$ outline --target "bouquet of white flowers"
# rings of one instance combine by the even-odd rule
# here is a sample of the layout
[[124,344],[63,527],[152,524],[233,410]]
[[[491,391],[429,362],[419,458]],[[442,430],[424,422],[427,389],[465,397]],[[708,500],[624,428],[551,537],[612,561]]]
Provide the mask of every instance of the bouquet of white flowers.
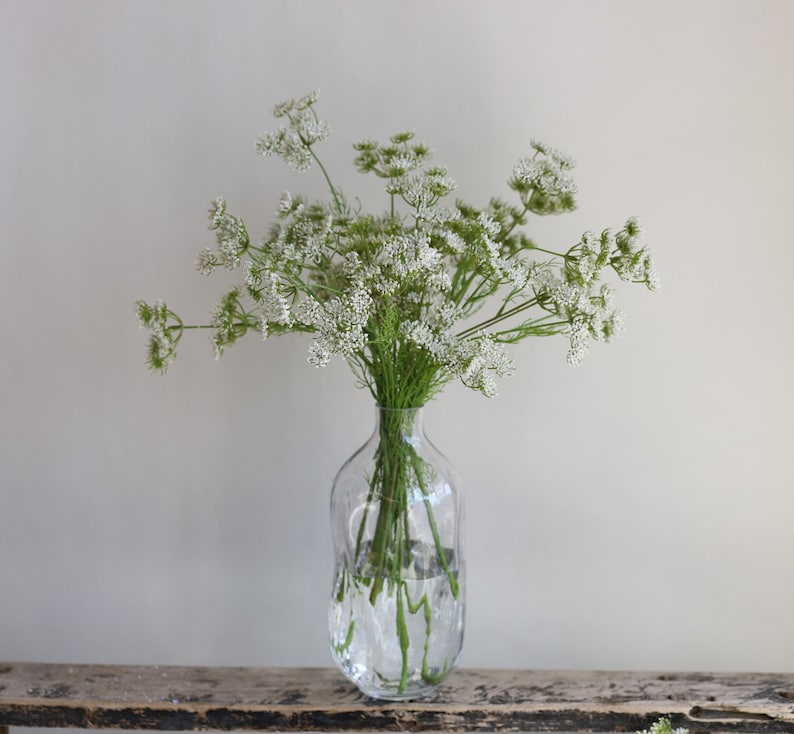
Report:
[[[210,328],[216,355],[252,329],[263,337],[290,332],[313,334],[308,361],[322,367],[334,354],[345,358],[380,406],[413,407],[426,403],[445,383],[455,378],[490,397],[495,394],[495,377],[507,376],[513,367],[504,346],[531,336],[566,334],[570,341],[567,362],[576,366],[587,355],[590,340],[606,340],[622,328],[622,316],[614,304],[612,287],[599,283],[605,270],[612,269],[622,280],[643,283],[655,291],[659,283],[649,251],[639,245],[640,223],[631,217],[619,231],[587,232],[565,253],[539,247],[520,230],[530,213],[545,215],[573,210],[576,187],[570,173],[574,163],[569,157],[550,147],[532,140],[533,155],[517,162],[508,185],[519,195],[516,206],[494,197],[483,209],[458,201],[450,206],[442,202],[456,187],[444,167],[427,165],[431,151],[410,132],[396,133],[386,145],[367,140],[355,144],[357,169],[383,178],[389,203],[385,212],[375,215],[353,210],[318,158],[314,147],[329,134],[328,126],[316,114],[317,93],[277,106],[274,114],[288,123],[277,131],[261,134],[256,146],[261,154],[279,156],[299,171],[317,163],[329,184],[330,202],[309,202],[299,195],[283,193],[270,231],[257,243],[252,242],[242,219],[229,211],[223,198],[216,199],[209,208],[210,228],[216,232],[217,249],[201,251],[195,266],[205,275],[220,266],[232,270],[244,267],[245,282],[223,295],[209,324],[187,325],[161,301],[136,303],[140,323],[151,331],[146,360],[152,369],[163,373],[173,360],[184,329]],[[484,320],[471,319],[486,306],[489,310]]]
[[[210,329],[216,356],[248,331],[267,338],[291,332],[311,334],[308,361],[320,368],[336,355],[346,360],[361,386],[366,386],[384,413],[373,463],[367,470],[368,490],[351,558],[336,585],[338,597],[366,586],[372,607],[383,592],[394,598],[401,663],[395,695],[407,691],[409,647],[418,645],[407,632],[406,618],[433,605],[408,597],[405,562],[416,551],[408,516],[418,504],[431,529],[436,528],[429,496],[432,475],[412,441],[405,439],[405,410],[422,407],[453,378],[489,397],[496,393],[496,379],[514,370],[507,347],[529,336],[566,335],[569,341],[567,361],[576,366],[587,355],[591,341],[608,340],[623,324],[610,287],[601,280],[610,269],[623,281],[638,282],[655,291],[659,283],[648,249],[639,245],[640,224],[631,217],[619,231],[587,232],[564,253],[536,245],[523,231],[529,216],[561,213],[575,209],[574,161],[555,149],[532,140],[532,154],[516,163],[508,183],[518,201],[512,205],[496,197],[480,208],[447,199],[456,186],[444,167],[429,164],[430,150],[409,132],[395,133],[385,145],[369,139],[355,144],[357,170],[381,178],[387,198],[384,212],[371,214],[352,207],[317,156],[316,145],[328,136],[329,126],[316,115],[317,93],[276,106],[274,115],[285,122],[279,130],[260,135],[257,152],[280,157],[298,171],[317,165],[328,184],[328,202],[314,202],[292,193],[282,194],[271,228],[259,242],[252,241],[242,218],[230,212],[223,197],[212,202],[208,217],[218,245],[199,254],[196,268],[207,276],[217,268],[243,269],[245,280],[222,296],[208,324],[187,324],[162,301],[136,303],[139,322],[150,331],[146,361],[155,372],[164,372],[175,357],[178,344],[187,329]],[[460,595],[452,550],[435,530],[429,545],[455,599]],[[421,677],[432,681],[447,669],[429,670],[426,639]],[[350,647],[350,640],[339,639],[334,646],[340,656]]]

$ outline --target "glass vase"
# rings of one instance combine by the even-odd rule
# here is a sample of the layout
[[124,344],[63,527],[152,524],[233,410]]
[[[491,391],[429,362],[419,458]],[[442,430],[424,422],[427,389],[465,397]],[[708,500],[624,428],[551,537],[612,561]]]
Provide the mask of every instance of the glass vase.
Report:
[[462,648],[464,624],[464,560],[462,550],[462,504],[453,467],[425,436],[422,409],[391,409],[376,406],[376,427],[370,439],[342,466],[335,479],[331,495],[331,520],[335,559],[335,574],[329,612],[330,646],[335,661],[343,674],[368,696],[389,700],[408,700],[428,695],[456,665]]

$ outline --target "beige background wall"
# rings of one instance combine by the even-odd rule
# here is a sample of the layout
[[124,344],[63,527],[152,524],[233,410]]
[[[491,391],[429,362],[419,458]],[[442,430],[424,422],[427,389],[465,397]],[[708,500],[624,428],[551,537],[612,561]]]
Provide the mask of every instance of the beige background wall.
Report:
[[340,363],[319,372],[305,363],[306,340],[241,343],[216,364],[205,336],[188,337],[167,378],[148,375],[131,303],[163,296],[183,314],[202,320],[223,288],[193,271],[194,255],[212,240],[204,217],[209,200],[222,193],[260,236],[284,188],[322,193],[321,181],[254,155],[255,136],[272,126],[272,104],[318,87],[334,133],[322,151],[349,196],[381,206],[374,182],[353,172],[350,141],[414,127],[460,184],[459,194],[476,203],[509,192],[504,182],[534,136],[577,157],[580,208],[573,216],[538,223],[533,232],[550,245],[572,244],[585,229],[619,226],[632,213],[644,219],[663,279],[662,294],[623,290],[628,331],[575,370],[564,365],[564,340],[536,340],[515,350],[519,370],[492,402],[454,385],[427,412],[428,431],[462,474],[468,505],[469,605],[465,666],[751,670],[791,670],[794,657],[794,472],[792,468],[792,195],[794,191],[794,3],[786,1],[450,1],[140,2],[3,0],[0,40],[0,659],[197,664],[327,665],[325,614],[331,571],[327,502],[332,474],[370,432],[373,408]]

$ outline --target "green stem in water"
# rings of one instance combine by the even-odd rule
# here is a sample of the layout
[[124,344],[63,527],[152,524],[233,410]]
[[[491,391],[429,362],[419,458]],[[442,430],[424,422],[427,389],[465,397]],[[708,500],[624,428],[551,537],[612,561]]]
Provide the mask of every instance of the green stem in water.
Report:
[[395,539],[395,515],[401,506],[406,506],[405,498],[407,487],[406,463],[401,455],[405,448],[402,440],[401,411],[383,411],[380,420],[380,441],[376,455],[376,465],[370,486],[370,496],[378,500],[379,505],[376,526],[370,551],[369,565],[372,573],[373,583],[370,595],[370,602],[374,605],[377,597],[382,589],[385,577],[391,539],[393,548]]
[[414,472],[423,495],[423,500],[426,510],[429,523],[433,537],[437,555],[442,568],[447,575],[452,593],[454,598],[458,599],[459,587],[457,579],[449,567],[448,561],[445,550],[442,545],[432,506],[429,499],[429,492],[422,474],[422,461],[416,452],[413,446],[408,447],[410,453]]
[[[448,671],[448,660],[440,673],[433,673],[429,664],[432,626],[432,608],[426,592],[415,604],[409,595],[409,570],[419,549],[412,547],[410,513],[413,494],[421,492],[422,503],[433,539],[433,546],[438,565],[446,575],[453,597],[458,599],[460,592],[459,582],[450,564],[449,551],[443,547],[431,500],[431,488],[428,483],[427,465],[413,444],[408,429],[414,422],[416,408],[392,409],[381,407],[379,411],[377,442],[364,511],[357,531],[355,557],[364,561],[356,578],[368,588],[368,602],[375,607],[379,593],[386,592],[393,598],[396,630],[401,659],[398,692],[403,693],[407,688],[410,675],[410,650],[412,642],[408,615],[415,615],[423,610],[425,621],[425,636],[421,675],[428,684],[437,684]],[[372,528],[371,544],[366,545],[367,527]],[[382,379],[377,386],[384,387]]]

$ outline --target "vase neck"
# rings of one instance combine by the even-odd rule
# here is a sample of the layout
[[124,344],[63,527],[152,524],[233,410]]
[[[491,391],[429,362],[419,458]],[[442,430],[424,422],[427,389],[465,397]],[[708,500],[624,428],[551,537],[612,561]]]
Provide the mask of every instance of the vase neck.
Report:
[[423,417],[423,407],[409,408],[391,408],[375,405],[376,425],[379,432],[387,431],[393,435],[398,433],[404,437],[422,436],[424,432]]

